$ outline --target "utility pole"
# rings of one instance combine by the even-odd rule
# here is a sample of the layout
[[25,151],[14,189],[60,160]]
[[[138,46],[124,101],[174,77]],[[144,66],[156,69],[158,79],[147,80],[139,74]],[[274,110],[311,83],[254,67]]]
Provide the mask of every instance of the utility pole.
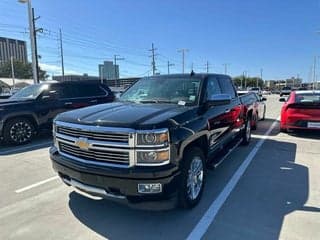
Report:
[[[297,79],[299,85],[299,74],[297,74]],[[302,87],[302,79],[300,82],[300,87]]]
[[221,65],[225,66],[224,67],[224,74],[228,74],[227,73],[228,66],[231,64],[225,63]]
[[[264,86],[263,75],[263,68],[261,68],[260,71],[260,77],[263,83],[263,87]],[[258,84],[257,82],[257,86],[258,88]]]
[[30,41],[32,57],[32,65],[33,79],[35,84],[38,83],[38,75],[37,73],[38,71],[36,63],[37,54],[35,40],[35,35],[34,18],[33,9],[32,7],[31,0],[17,0],[21,3],[27,3],[28,7],[28,15],[29,25]]
[[247,81],[245,79],[245,73],[247,72],[243,71],[241,82],[241,89],[243,89],[243,82]]
[[120,87],[120,83],[118,81],[118,77],[119,73],[117,71],[117,61],[121,60],[125,60],[125,58],[120,58],[119,56],[121,55],[114,55],[114,69],[115,79],[115,83],[116,87]]
[[[38,29],[36,29],[35,25],[35,21],[41,17],[39,17],[35,18],[34,13],[34,8],[32,8],[32,29],[29,30],[32,31],[33,39],[33,44],[34,48],[33,52],[32,57],[34,61],[33,65],[33,69],[34,73],[33,74],[35,83],[39,83],[39,68],[38,59],[37,42],[37,38],[36,34],[38,30]],[[40,32],[42,30],[40,29],[39,29]]]
[[247,89],[247,80],[249,76],[248,72],[246,71],[244,71],[245,76],[244,74],[245,78],[245,89]]
[[206,65],[206,72],[209,73],[209,62],[207,60]]
[[194,65],[192,61],[191,66],[191,71],[195,70],[194,69]]
[[182,73],[184,73],[185,67],[185,53],[189,51],[188,49],[180,49],[177,51],[182,53]]
[[316,76],[316,62],[317,58],[315,55],[314,59],[313,74],[313,79],[312,88],[314,91]]
[[156,67],[155,58],[156,54],[155,56],[155,50],[156,52],[157,48],[154,48],[154,44],[152,42],[152,48],[148,50],[151,51],[152,55],[150,56],[152,59],[152,63],[151,61],[153,75],[155,75],[156,69],[157,71]]
[[168,75],[169,73],[170,75],[170,67],[175,65],[173,64],[168,61],[167,64]]
[[62,35],[62,31],[60,27],[59,32],[60,48],[61,65],[62,75],[62,81],[64,81],[65,74],[64,73],[64,59],[63,50]]
[[12,76],[13,86],[13,90],[15,87],[15,77],[14,68],[13,57],[12,55],[10,59],[11,61],[11,68]]

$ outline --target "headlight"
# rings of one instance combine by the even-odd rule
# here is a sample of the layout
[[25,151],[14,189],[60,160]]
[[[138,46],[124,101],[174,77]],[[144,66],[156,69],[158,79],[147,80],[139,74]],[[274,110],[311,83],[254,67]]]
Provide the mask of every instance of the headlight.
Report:
[[137,151],[137,164],[140,165],[161,165],[166,164],[169,160],[170,156],[169,151],[167,148],[166,150],[162,150],[146,151]]
[[138,132],[137,137],[137,146],[167,146],[169,141],[169,139],[168,130],[157,130],[159,131],[149,132]]

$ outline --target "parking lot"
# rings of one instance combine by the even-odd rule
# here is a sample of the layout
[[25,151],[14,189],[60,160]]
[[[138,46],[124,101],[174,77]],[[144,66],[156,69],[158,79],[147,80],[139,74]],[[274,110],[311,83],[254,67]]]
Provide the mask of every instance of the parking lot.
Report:
[[108,201],[96,201],[83,197],[64,185],[52,170],[48,152],[51,141],[51,134],[43,134],[31,144],[17,147],[0,147],[0,239],[163,239],[244,239],[320,239],[320,161],[320,133],[279,133],[279,117],[281,105],[278,95],[269,95],[267,101],[266,120],[259,122],[258,129],[253,132],[252,141],[249,146],[236,148],[215,170],[209,171],[203,197],[199,205],[191,210],[174,210],[158,212],[137,210]]

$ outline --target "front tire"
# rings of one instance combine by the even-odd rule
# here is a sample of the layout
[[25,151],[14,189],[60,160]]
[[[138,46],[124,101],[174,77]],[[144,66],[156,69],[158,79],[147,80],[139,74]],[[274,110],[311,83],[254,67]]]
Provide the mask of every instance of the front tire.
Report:
[[183,166],[180,183],[178,195],[178,203],[180,207],[188,209],[193,207],[197,205],[200,200],[202,195],[205,182],[206,171],[205,170],[205,157],[201,149],[197,147],[193,147],[184,153]]
[[29,120],[25,118],[15,118],[10,120],[5,124],[4,131],[4,141],[10,144],[19,145],[25,144],[31,141],[34,136],[34,134],[35,128],[33,123]]

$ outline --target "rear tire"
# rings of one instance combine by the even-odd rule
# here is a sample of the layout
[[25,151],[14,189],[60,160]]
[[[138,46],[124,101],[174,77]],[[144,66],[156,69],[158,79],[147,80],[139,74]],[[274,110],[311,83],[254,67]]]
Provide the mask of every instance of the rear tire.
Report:
[[289,131],[285,128],[280,128],[280,132],[287,133]]
[[265,106],[264,109],[263,116],[261,120],[265,120],[266,108]]
[[253,122],[253,125],[251,126],[251,130],[257,130],[258,126],[258,113],[254,116],[254,120],[251,120],[251,125]]
[[35,132],[35,127],[33,123],[29,120],[25,118],[15,118],[6,122],[5,126],[4,127],[4,132],[3,137],[4,135],[4,141],[9,144],[18,145],[20,145],[25,144],[29,142],[33,139]]
[[248,145],[250,143],[251,139],[251,120],[250,118],[246,121],[245,126],[244,130],[243,128],[242,139],[242,145]]
[[182,171],[178,193],[178,203],[179,207],[187,209],[191,208],[197,205],[200,200],[202,196],[203,190],[205,184],[206,176],[205,161],[205,157],[201,149],[197,147],[193,147],[185,152],[184,155]]

